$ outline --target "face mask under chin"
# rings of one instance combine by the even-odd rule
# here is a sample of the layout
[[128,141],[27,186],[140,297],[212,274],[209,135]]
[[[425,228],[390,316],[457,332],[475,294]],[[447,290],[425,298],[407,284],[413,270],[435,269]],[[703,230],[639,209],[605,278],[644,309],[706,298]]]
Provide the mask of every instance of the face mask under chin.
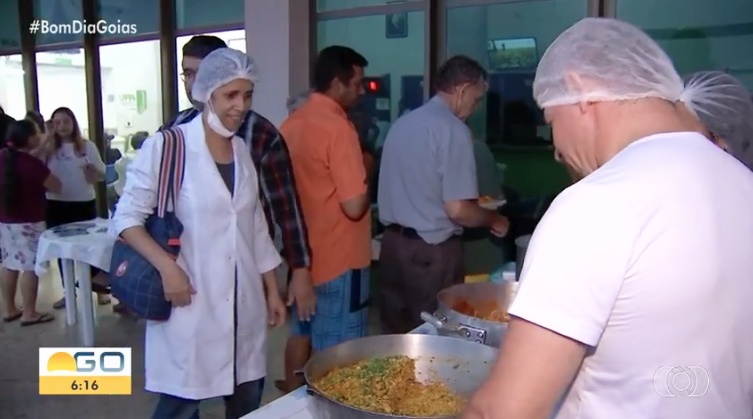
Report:
[[236,133],[226,128],[214,110],[214,108],[210,102],[208,102],[206,112],[208,112],[207,119],[207,123],[212,130],[216,133],[224,137],[230,138]]

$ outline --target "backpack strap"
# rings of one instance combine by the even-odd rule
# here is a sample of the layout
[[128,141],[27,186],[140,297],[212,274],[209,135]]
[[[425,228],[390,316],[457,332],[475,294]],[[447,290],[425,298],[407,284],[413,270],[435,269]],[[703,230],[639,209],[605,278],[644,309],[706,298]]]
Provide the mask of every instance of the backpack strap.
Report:
[[158,184],[157,216],[163,218],[171,205],[174,212],[177,201],[177,195],[182,185],[184,175],[185,159],[185,144],[184,135],[181,129],[177,127],[162,131],[163,137],[163,146]]

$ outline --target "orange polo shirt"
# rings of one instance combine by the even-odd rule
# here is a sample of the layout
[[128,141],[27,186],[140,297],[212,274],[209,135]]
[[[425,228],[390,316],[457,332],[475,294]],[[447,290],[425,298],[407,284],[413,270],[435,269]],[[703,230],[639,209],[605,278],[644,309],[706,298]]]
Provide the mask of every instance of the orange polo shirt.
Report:
[[317,285],[334,279],[350,270],[368,267],[371,262],[371,217],[368,211],[360,220],[354,221],[348,218],[341,208],[340,203],[367,193],[366,173],[357,133],[341,106],[325,95],[313,93],[308,101],[292,114],[283,124],[280,131],[289,149],[299,197],[307,226],[312,256],[311,268],[312,280]]

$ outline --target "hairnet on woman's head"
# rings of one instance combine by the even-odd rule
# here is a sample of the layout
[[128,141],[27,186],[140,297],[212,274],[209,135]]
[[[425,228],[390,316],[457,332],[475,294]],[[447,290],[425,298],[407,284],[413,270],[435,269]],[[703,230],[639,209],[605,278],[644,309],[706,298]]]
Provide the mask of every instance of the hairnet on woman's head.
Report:
[[657,43],[637,27],[622,21],[606,18],[585,18],[566,30],[553,41],[540,60],[533,85],[533,96],[541,108],[587,102],[632,100],[646,98],[659,98],[674,102],[679,100],[683,87],[682,79],[677,73],[670,59]]
[[723,140],[731,154],[753,170],[753,149],[751,145],[753,138],[753,101],[747,89],[734,77],[719,71],[708,71],[695,73],[686,78],[686,84],[681,99],[691,112],[695,114],[707,130],[717,138]]
[[257,66],[250,57],[241,51],[229,48],[222,48],[214,50],[210,53],[202,60],[193,83],[191,93],[192,98],[197,101],[205,104],[209,99],[212,93],[219,87],[237,79],[244,79],[256,83],[259,79]]

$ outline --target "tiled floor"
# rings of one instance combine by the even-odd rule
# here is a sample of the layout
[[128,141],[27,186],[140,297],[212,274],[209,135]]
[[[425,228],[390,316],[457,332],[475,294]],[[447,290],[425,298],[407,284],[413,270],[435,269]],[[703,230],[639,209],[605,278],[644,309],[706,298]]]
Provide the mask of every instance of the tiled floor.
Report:
[[[52,323],[25,328],[20,327],[18,322],[7,324],[0,322],[0,419],[148,419],[155,403],[155,396],[143,390],[144,379],[143,368],[144,363],[143,352],[144,323],[112,314],[110,306],[97,307],[97,320],[95,345],[102,347],[133,347],[133,395],[127,396],[38,396],[38,347],[53,347],[79,346],[78,327],[66,327],[64,310],[56,311],[57,319]],[[283,366],[282,354],[288,331],[287,326],[272,331],[268,348],[268,378],[263,399],[265,403],[275,399],[281,395],[271,381],[282,376]],[[40,310],[51,309],[52,302],[61,296],[61,286],[57,271],[40,279]],[[224,409],[220,398],[202,404],[202,419],[224,418]]]

